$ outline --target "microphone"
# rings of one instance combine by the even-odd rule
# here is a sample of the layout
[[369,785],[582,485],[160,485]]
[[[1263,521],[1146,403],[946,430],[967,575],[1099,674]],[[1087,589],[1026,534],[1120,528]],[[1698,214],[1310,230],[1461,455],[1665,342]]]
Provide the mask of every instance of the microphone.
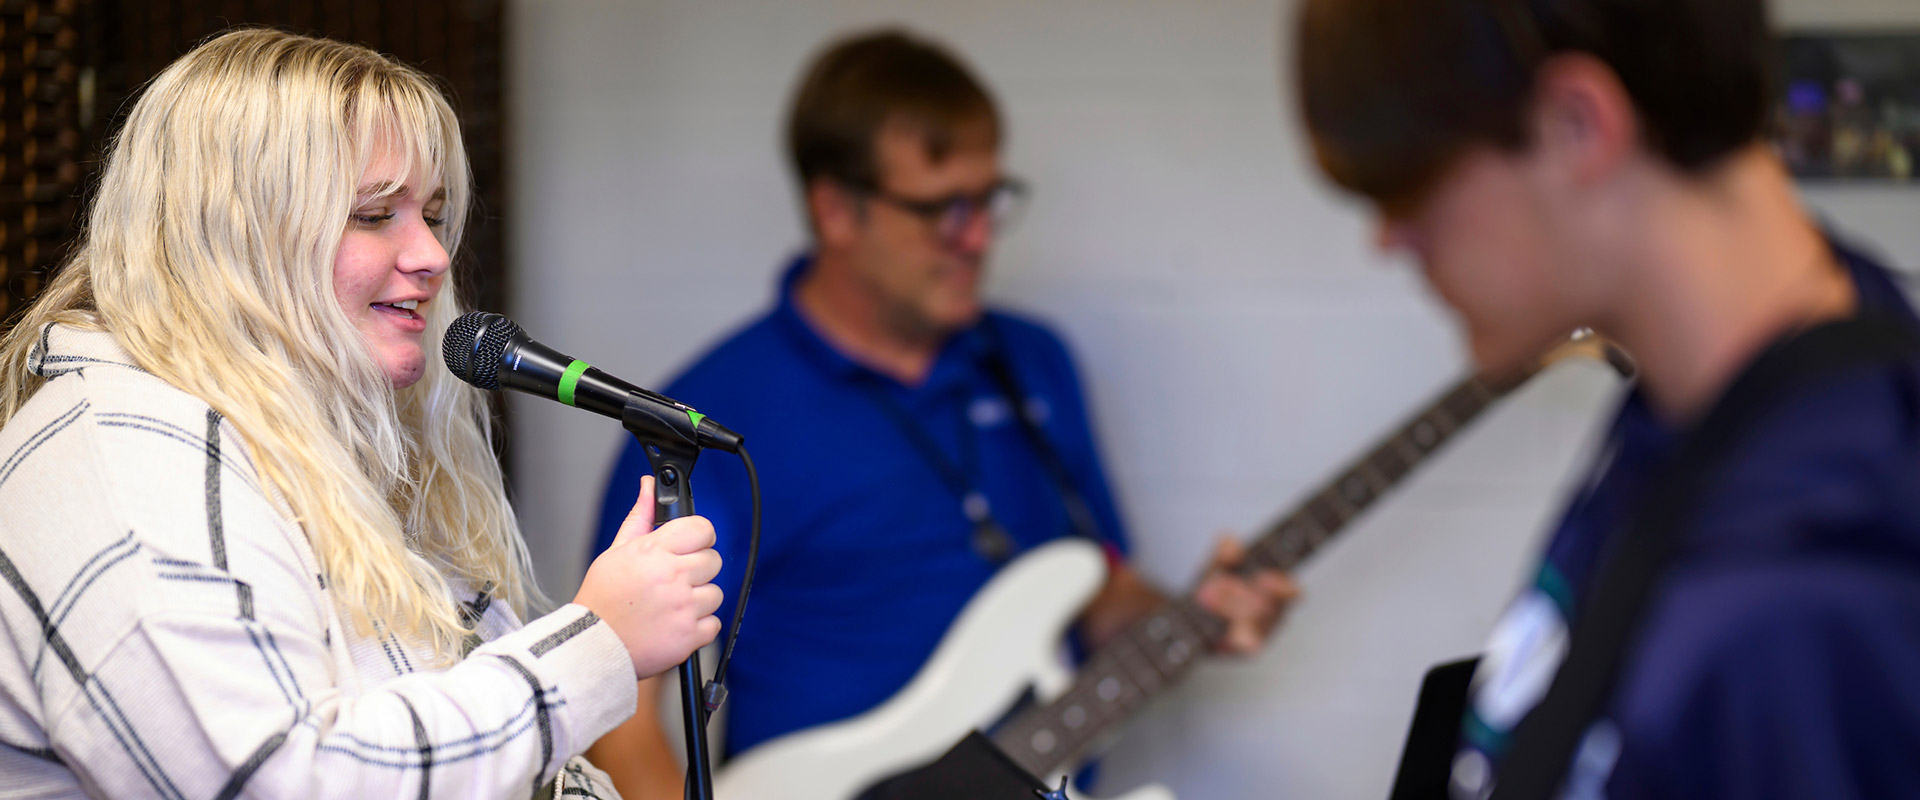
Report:
[[551,399],[623,421],[631,429],[637,425],[654,435],[695,447],[740,453],[742,437],[685,404],[628,383],[532,339],[518,325],[501,314],[471,311],[451,323],[443,340],[442,353],[448,370],[465,382],[486,390],[511,389]]
[[448,369],[463,381],[485,390],[514,389],[618,419],[642,444],[658,480],[655,497],[656,521],[693,514],[693,505],[687,478],[701,449],[716,449],[739,455],[746,470],[752,498],[751,523],[746,566],[729,633],[713,680],[707,683],[704,699],[698,650],[678,667],[687,753],[687,797],[712,800],[712,790],[706,731],[707,718],[726,698],[724,682],[755,572],[760,534],[760,498],[756,471],[739,435],[684,404],[620,380],[530,338],[516,323],[497,313],[471,311],[449,325],[441,348]]

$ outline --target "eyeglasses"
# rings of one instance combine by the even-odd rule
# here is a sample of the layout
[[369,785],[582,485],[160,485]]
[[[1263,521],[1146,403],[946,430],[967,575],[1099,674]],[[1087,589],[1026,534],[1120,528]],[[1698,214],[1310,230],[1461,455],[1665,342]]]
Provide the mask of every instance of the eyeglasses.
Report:
[[957,193],[944,198],[924,199],[904,197],[875,186],[849,187],[859,194],[884,203],[918,217],[932,226],[942,243],[956,242],[978,215],[984,214],[994,230],[1004,230],[1016,222],[1024,208],[1029,192],[1027,185],[1017,178],[1005,177],[980,193]]

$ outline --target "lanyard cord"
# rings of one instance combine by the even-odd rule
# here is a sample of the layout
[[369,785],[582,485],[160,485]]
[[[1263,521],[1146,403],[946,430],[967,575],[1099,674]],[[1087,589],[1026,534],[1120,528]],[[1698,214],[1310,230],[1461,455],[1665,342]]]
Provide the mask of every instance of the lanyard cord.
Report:
[[[965,502],[965,498],[977,493],[963,468],[948,458],[934,439],[887,390],[878,375],[865,375],[860,385],[862,389],[908,441],[924,462],[936,472],[943,483]],[[975,516],[969,512],[970,520]]]
[[1014,374],[998,335],[998,329],[989,318],[981,327],[988,337],[989,347],[984,362],[985,368],[1008,402],[1012,404],[1013,415],[1058,490],[1071,522],[1080,536],[1095,542],[1110,543],[1102,531],[1063,457],[1047,437],[1029,408],[1028,399]]
[[[990,503],[984,493],[975,488],[964,470],[947,458],[929,432],[915,420],[891,395],[879,376],[869,374],[859,384],[871,400],[898,429],[922,459],[960,501],[962,513],[972,525],[973,547],[979,555],[994,564],[1004,563],[1015,553],[1016,546],[1009,533],[993,514]],[[967,432],[963,424],[959,433],[963,444],[968,443]]]
[[[962,512],[974,526],[975,548],[989,560],[1000,564],[1013,554],[1014,545],[1003,524],[995,517],[985,494],[976,488],[964,469],[947,457],[930,433],[893,397],[879,376],[868,372],[859,385],[877,408],[883,412],[929,467],[961,502]],[[998,389],[1059,496],[1076,535],[1098,542],[1107,541],[1065,461],[1029,411],[1027,398],[1015,378],[991,322],[982,324],[989,346],[982,358],[983,367]],[[961,426],[961,446],[971,449],[965,424]]]

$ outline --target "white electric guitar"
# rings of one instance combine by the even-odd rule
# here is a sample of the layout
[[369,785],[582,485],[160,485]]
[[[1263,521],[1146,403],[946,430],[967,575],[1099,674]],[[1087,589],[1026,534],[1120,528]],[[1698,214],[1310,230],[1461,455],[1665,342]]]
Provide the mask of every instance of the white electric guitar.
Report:
[[[1079,613],[1106,580],[1106,561],[1097,544],[1071,538],[1037,548],[1008,565],[969,602],[920,672],[887,702],[857,717],[787,735],[757,746],[729,762],[715,778],[715,796],[729,800],[853,800],[877,784],[933,761],[971,731],[993,725],[987,737],[1011,762],[1052,783],[1155,696],[1184,678],[1223,633],[1224,624],[1189,597],[1171,601],[1097,649],[1075,674],[1060,664],[1060,642]],[[1249,545],[1245,572],[1263,569],[1289,570],[1310,555],[1493,403],[1545,367],[1573,355],[1600,356],[1628,375],[1632,371],[1624,356],[1593,335],[1582,332],[1533,366],[1505,379],[1465,379],[1400,428]],[[1118,800],[1175,800],[1171,792],[1157,785],[1137,789]],[[1030,691],[1039,702],[994,725]]]

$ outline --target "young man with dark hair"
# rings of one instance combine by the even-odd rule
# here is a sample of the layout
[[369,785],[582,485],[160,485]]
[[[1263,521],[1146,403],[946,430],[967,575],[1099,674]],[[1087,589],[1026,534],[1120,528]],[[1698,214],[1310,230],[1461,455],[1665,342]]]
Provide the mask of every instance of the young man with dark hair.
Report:
[[[1329,177],[1375,204],[1382,245],[1416,257],[1431,288],[1464,319],[1476,363],[1490,370],[1512,365],[1578,326],[1601,330],[1635,355],[1641,375],[1612,424],[1601,459],[1547,546],[1535,580],[1501,620],[1474,679],[1449,786],[1454,798],[1482,798],[1530,768],[1528,738],[1569,706],[1553,700],[1582,679],[1561,664],[1618,660],[1568,739],[1561,796],[1693,798],[1879,798],[1920,796],[1920,360],[1913,356],[1914,312],[1884,268],[1832,242],[1808,217],[1782,164],[1762,139],[1769,114],[1773,45],[1762,0],[1305,0],[1296,31],[1301,102],[1318,159]],[[1761,379],[1838,328],[1884,330],[1890,354],[1800,375],[1775,392]],[[1588,649],[1600,620],[1622,614],[1613,579],[1645,552],[1665,552],[1618,648]],[[1675,465],[1703,451],[1721,455],[1705,473],[1681,474]],[[1636,550],[1662,514],[1671,536]],[[1744,406],[1755,412],[1735,428],[1718,424]],[[1722,446],[1706,443],[1708,430],[1737,430]],[[1690,496],[1669,489],[1674,479],[1698,483]]]
[[[860,714],[890,698],[920,669],[964,605],[1011,558],[1055,539],[1080,535],[1107,545],[1112,569],[1106,585],[1077,621],[1082,641],[1097,644],[1160,605],[1164,598],[1126,564],[1124,533],[1104,475],[1071,358],[1059,338],[1033,320],[985,308],[979,295],[991,241],[1022,201],[1025,188],[1000,170],[1001,119],[985,88],[944,50],[901,32],[880,32],[844,39],[819,55],[795,93],[786,138],[812,233],[811,249],[786,267],[775,307],[702,356],[665,390],[750,436],[762,479],[764,525],[753,613],[731,668],[726,749],[737,754],[774,737]],[[1259,648],[1295,589],[1279,572],[1242,579],[1225,570],[1242,559],[1237,545],[1225,540],[1197,597],[1228,623],[1222,649],[1243,654]],[[735,462],[704,460],[694,477],[700,512],[713,520],[726,562],[744,565],[749,503],[746,475]],[[592,759],[621,781],[629,753],[670,760],[646,703],[635,720],[597,747]],[[630,442],[607,485],[598,543],[604,548],[632,503],[646,459]],[[628,797],[679,797],[678,784],[622,783]]]

